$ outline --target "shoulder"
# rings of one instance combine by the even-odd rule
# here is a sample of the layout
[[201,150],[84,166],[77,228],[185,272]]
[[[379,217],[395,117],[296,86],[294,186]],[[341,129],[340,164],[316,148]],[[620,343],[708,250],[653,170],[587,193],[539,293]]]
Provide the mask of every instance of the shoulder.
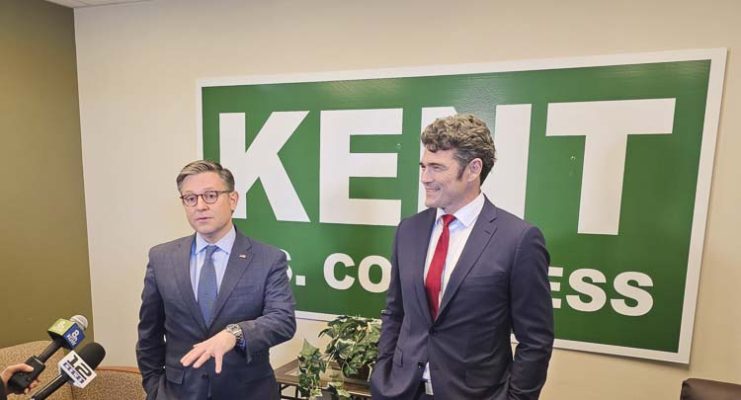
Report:
[[154,257],[167,255],[180,250],[185,246],[191,246],[194,239],[194,235],[189,235],[171,241],[159,244],[153,247],[149,250],[149,254],[150,258]]
[[234,246],[245,250],[251,252],[257,256],[272,259],[283,257],[285,257],[285,253],[277,247],[245,235],[237,231],[237,238]]
[[421,227],[429,227],[434,221],[437,211],[433,208],[428,208],[424,210],[417,213],[411,216],[405,218],[401,220],[398,226],[399,229],[405,228],[406,229],[417,229]]
[[536,226],[513,214],[503,209],[497,207],[487,201],[483,210],[486,210],[489,206],[489,213],[492,209],[495,214],[495,221],[498,231],[502,233],[499,237],[503,242],[510,244],[516,248],[526,247],[535,244],[541,247],[545,247],[545,239],[541,230]]
[[495,214],[496,220],[499,224],[507,228],[512,229],[516,231],[525,231],[535,227],[523,219],[501,208],[497,207],[491,203],[485,204],[485,210],[489,205]]
[[501,208],[497,207],[487,199],[482,210],[477,223],[484,224],[490,224],[496,230],[501,243],[510,243],[516,245],[524,241],[539,238],[542,240],[542,233],[538,227],[511,213]]

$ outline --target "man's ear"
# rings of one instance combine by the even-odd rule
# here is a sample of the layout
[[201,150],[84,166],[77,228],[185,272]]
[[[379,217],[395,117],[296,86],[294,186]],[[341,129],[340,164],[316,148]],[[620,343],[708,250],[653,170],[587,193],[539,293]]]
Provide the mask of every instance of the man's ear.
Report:
[[238,202],[239,196],[238,192],[234,191],[228,194],[229,198],[232,215],[234,213]]
[[471,173],[472,177],[479,179],[480,176],[482,171],[483,166],[483,162],[480,158],[476,158],[469,162],[468,167],[468,168]]

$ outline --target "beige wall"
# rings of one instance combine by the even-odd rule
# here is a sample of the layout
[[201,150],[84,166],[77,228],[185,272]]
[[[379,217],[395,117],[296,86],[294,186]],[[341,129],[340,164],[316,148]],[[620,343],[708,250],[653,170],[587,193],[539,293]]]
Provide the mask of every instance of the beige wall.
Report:
[[[350,1],[346,0],[285,1],[243,1],[156,0],[151,2],[75,10],[84,168],[96,335],[109,348],[108,364],[134,363],[135,326],[148,247],[190,232],[179,205],[173,179],[182,165],[198,156],[196,145],[196,80],[200,78],[497,61],[700,48],[729,47],[729,53],[696,320],[691,365],[687,366],[567,351],[556,351],[544,399],[677,399],[680,382],[689,375],[741,381],[741,293],[737,288],[741,275],[735,255],[735,228],[741,225],[741,214],[735,211],[741,197],[741,163],[735,153],[741,149],[741,115],[725,111],[741,108],[741,67],[734,54],[741,49],[741,4],[736,0],[719,1],[653,0],[609,2],[586,0],[528,2],[477,0]],[[296,338],[272,352],[275,364],[294,358],[303,337],[314,339],[321,324],[302,321]]]
[[0,6],[0,150],[2,157],[0,200],[0,280],[2,327],[0,331],[0,346],[49,337],[45,332],[56,319],[82,313],[90,318],[92,313],[84,204],[73,12],[69,9],[39,0],[1,0]]

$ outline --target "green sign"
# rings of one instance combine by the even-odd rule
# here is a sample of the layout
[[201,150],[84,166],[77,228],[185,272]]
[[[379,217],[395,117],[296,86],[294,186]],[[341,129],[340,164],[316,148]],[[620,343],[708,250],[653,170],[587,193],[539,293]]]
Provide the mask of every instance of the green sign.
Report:
[[234,172],[241,198],[233,219],[241,232],[279,247],[287,253],[299,317],[325,319],[341,313],[377,317],[383,307],[390,276],[390,253],[397,222],[423,208],[419,185],[420,131],[435,118],[461,112],[477,114],[491,127],[499,158],[483,190],[496,205],[517,214],[543,229],[551,256],[550,276],[558,347],[688,363],[725,60],[725,49],[573,59],[282,76],[259,76],[240,79],[214,79],[199,81],[199,145],[205,158],[218,160]]

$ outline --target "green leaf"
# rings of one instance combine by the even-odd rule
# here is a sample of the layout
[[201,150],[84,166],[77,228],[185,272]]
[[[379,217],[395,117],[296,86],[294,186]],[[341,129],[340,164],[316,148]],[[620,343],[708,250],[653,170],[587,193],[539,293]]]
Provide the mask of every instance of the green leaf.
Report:
[[[305,380],[300,379],[302,393],[307,393],[320,385],[319,374],[325,371],[330,359],[338,364],[343,376],[357,376],[359,371],[372,369],[378,354],[377,344],[380,339],[381,320],[354,316],[341,315],[328,323],[326,328],[319,332],[319,337],[326,336],[330,339],[323,352],[306,341],[299,356],[299,369],[302,377],[306,376]],[[331,376],[329,386],[338,395],[332,397],[350,398],[349,393],[343,387],[342,376]]]
[[304,338],[303,346],[300,355],[306,358],[311,358],[313,355],[318,354],[319,350],[318,348],[314,346],[309,342],[305,339]]

